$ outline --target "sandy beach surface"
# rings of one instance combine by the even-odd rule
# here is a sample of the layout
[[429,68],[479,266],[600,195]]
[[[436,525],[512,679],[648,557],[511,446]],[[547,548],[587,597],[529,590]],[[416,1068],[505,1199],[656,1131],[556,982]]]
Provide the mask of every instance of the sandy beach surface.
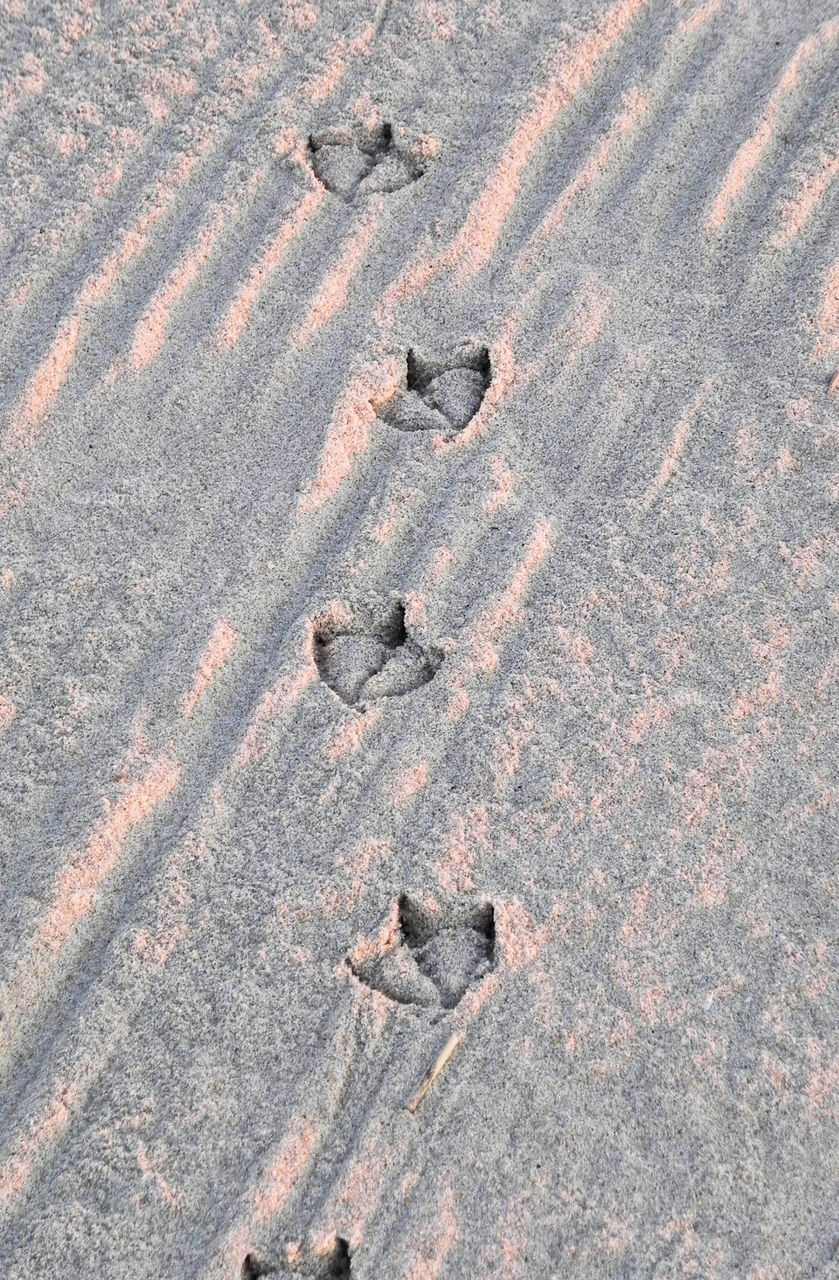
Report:
[[254,1280],[261,1275],[346,1280],[831,1279],[839,1265],[839,6],[820,0],[0,0],[0,1270],[4,1280]]

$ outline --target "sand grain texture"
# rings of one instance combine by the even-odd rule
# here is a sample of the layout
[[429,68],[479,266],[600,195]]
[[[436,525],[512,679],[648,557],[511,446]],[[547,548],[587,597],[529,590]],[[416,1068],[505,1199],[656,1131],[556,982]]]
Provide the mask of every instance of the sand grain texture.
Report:
[[237,1280],[262,1274],[323,1277],[825,1280],[839,1276],[839,25],[833,0],[368,0],[208,0],[201,4],[6,0],[0,11],[0,807],[0,1265],[4,1279]]

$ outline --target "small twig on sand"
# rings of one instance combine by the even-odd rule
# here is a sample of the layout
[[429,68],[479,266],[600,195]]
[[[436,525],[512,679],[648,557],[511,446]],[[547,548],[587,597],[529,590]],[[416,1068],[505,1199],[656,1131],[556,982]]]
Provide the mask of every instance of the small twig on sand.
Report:
[[835,372],[830,380],[827,390],[827,394],[830,395],[839,390],[839,371]]
[[457,1048],[464,1038],[464,1032],[454,1032],[449,1038],[417,1090],[408,1104],[408,1110],[412,1114],[416,1112],[428,1092],[449,1061]]

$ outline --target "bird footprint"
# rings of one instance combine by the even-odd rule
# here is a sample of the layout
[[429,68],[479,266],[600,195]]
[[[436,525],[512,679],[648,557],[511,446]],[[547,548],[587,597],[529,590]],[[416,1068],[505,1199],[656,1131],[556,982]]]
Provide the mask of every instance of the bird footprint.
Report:
[[321,678],[347,705],[362,708],[366,703],[387,697],[401,696],[419,688],[431,681],[441,665],[444,657],[441,649],[421,645],[406,629],[404,604],[396,602],[372,617],[357,617],[354,621],[336,628],[330,626],[316,631],[313,638],[313,656]]
[[315,176],[327,189],[349,203],[358,195],[395,192],[422,177],[425,170],[421,161],[407,150],[396,145],[391,124],[385,123],[373,131],[337,129],[310,136],[308,146],[310,163]]
[[377,413],[389,425],[403,431],[440,431],[450,438],[460,433],[478,412],[491,381],[492,373],[489,351],[486,346],[463,345],[441,360],[424,359],[414,348],[407,351],[405,384]]
[[362,943],[348,959],[352,972],[370,988],[379,991],[398,1003],[448,1010],[456,1007],[466,991],[495,967],[495,926],[494,909],[491,903],[470,897],[450,900],[442,905],[427,904],[403,894],[397,905],[395,926],[382,934],[376,944]]

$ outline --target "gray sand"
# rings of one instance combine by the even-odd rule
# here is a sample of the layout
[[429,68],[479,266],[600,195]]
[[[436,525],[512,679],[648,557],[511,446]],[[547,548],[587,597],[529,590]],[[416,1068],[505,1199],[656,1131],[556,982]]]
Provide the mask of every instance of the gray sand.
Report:
[[251,1280],[260,1274],[370,1280],[839,1277],[839,389],[839,11],[834,0],[284,0],[172,4],[5,0],[0,5],[0,294],[0,1272],[5,1280]]

